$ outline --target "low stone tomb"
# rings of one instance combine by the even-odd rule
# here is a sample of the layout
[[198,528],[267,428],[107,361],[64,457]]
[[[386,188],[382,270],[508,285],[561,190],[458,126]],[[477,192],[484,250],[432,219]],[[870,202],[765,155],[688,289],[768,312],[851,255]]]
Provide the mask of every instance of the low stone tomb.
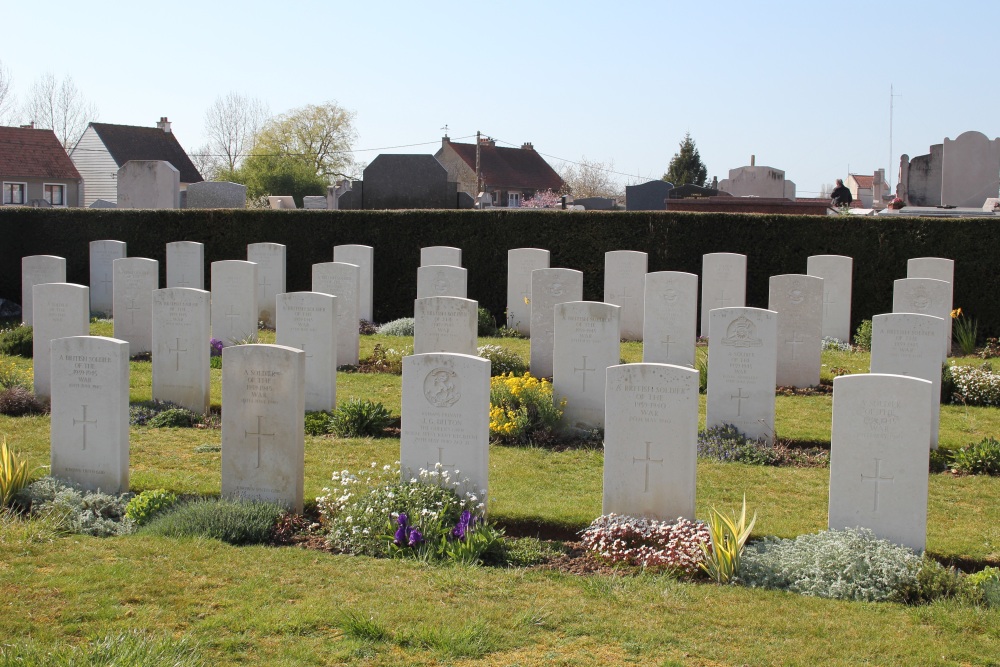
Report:
[[114,261],[114,338],[127,341],[132,356],[153,351],[152,330],[152,292],[159,288],[159,262],[148,258],[122,258]]
[[934,316],[942,319],[943,334],[941,338],[941,363],[945,361],[951,349],[950,327],[951,319],[951,283],[936,279],[922,278],[895,279],[893,286],[893,313],[914,313]]
[[178,287],[204,290],[204,245],[197,242],[181,241],[168,243],[166,247],[166,279],[168,288]]
[[32,335],[32,362],[35,394],[40,397],[49,397],[51,393],[50,341],[60,338],[89,335],[89,287],[68,283],[42,283],[32,287],[34,319]]
[[24,324],[32,326],[32,289],[35,284],[56,283],[66,283],[66,262],[65,258],[49,255],[35,255],[23,257],[21,263],[21,281],[22,285],[21,298],[22,320]]
[[258,318],[265,326],[273,328],[275,323],[276,294],[286,292],[286,248],[283,244],[271,243],[255,243],[247,245],[247,261],[253,262],[258,265],[257,279],[259,287],[257,295],[258,301]]
[[291,292],[277,295],[277,313],[276,344],[302,350],[305,354],[305,411],[330,411],[336,408],[336,384],[338,328],[337,305],[340,297],[316,292]]
[[333,246],[333,262],[354,264],[359,267],[360,276],[358,301],[359,305],[359,319],[374,322],[373,305],[373,284],[374,250],[371,246],[354,244]]
[[443,246],[422,247],[420,253],[420,266],[437,265],[447,265],[461,267],[462,252],[460,248]]
[[700,335],[704,337],[709,335],[709,312],[714,309],[737,307],[743,307],[745,302],[747,259],[745,255],[730,253],[711,253],[703,256]]
[[89,247],[89,266],[90,310],[93,316],[113,317],[113,260],[126,257],[126,242],[111,240],[99,240],[90,242]]
[[559,303],[583,300],[583,272],[562,268],[535,269],[531,275],[531,305],[530,372],[535,378],[552,377],[553,371],[553,348],[554,306]]
[[550,252],[544,249],[532,248],[515,248],[508,250],[507,298],[506,326],[526,336],[530,335],[530,324],[531,272],[536,269],[549,268],[550,260]]
[[558,405],[565,400],[562,423],[568,428],[590,430],[604,427],[605,409],[604,382],[607,368],[618,364],[620,359],[620,306],[598,302],[579,301],[555,304],[554,308],[553,399]]
[[435,296],[449,296],[463,298],[467,298],[467,270],[461,267],[442,265],[427,265],[418,268],[417,283],[417,299]]
[[654,363],[672,364],[694,368],[695,362],[698,315],[697,305],[698,293],[698,276],[690,273],[665,271],[646,274],[644,288],[643,353],[643,363]]
[[648,254],[643,252],[621,250],[605,252],[604,283],[604,302],[616,305],[621,308],[620,313],[621,338],[630,341],[643,340],[644,298],[644,283],[648,262]]
[[779,386],[804,388],[819,385],[821,368],[823,307],[823,279],[815,276],[798,274],[771,276],[769,283],[769,310],[778,312],[777,325],[778,354],[777,359],[776,381]]
[[414,309],[414,354],[446,352],[476,356],[477,352],[478,302],[457,297],[430,297],[415,300]]
[[225,347],[238,341],[256,340],[258,329],[257,311],[258,301],[258,293],[257,263],[237,260],[224,260],[211,263],[212,310],[211,315],[212,337],[221,341]]
[[152,339],[153,347],[152,370],[152,395],[155,400],[170,401],[199,414],[208,413],[210,403],[210,346],[211,294],[203,290],[179,287],[154,290],[152,294]]
[[312,273],[312,291],[337,296],[337,355],[336,362],[337,366],[358,364],[360,343],[358,306],[359,302],[360,267],[356,265],[342,262],[313,264]]
[[822,336],[833,338],[845,343],[851,342],[851,310],[853,271],[853,258],[835,255],[815,255],[807,258],[807,266],[806,273],[823,279],[823,313]]

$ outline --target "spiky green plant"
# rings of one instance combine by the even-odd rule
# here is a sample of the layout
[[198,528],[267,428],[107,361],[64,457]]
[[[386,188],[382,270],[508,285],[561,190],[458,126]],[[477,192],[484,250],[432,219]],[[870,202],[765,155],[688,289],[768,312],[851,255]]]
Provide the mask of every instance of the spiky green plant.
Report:
[[741,512],[739,516],[728,517],[714,508],[709,515],[708,524],[711,540],[710,545],[701,545],[706,559],[698,565],[717,583],[725,584],[731,581],[739,569],[743,548],[751,533],[756,520],[756,512],[748,524],[746,518],[746,500],[744,494]]

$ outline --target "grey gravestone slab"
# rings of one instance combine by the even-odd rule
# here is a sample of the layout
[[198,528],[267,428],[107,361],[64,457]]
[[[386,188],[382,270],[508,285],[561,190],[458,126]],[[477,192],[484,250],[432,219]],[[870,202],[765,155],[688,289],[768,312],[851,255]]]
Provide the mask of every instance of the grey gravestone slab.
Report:
[[463,298],[467,298],[467,289],[468,273],[466,269],[457,266],[439,265],[426,265],[418,268],[417,285],[417,299],[438,296],[447,296]]
[[153,351],[152,328],[152,292],[159,288],[159,263],[155,260],[144,258],[125,258],[114,260],[114,330],[115,338],[129,342],[130,353],[135,355]]
[[305,411],[331,411],[336,408],[336,389],[338,324],[337,305],[340,297],[316,292],[294,292],[277,295],[277,315],[276,344],[303,350],[306,356],[305,373]]
[[90,309],[92,314],[109,318],[113,316],[113,260],[126,257],[126,242],[111,240],[99,240],[90,242],[89,249],[89,267]]
[[648,258],[647,253],[634,251],[610,251],[605,253],[604,286],[604,302],[620,306],[621,339],[632,341],[642,340],[643,328],[643,297],[645,276],[647,272]]
[[225,260],[211,263],[212,310],[211,315],[212,337],[221,340],[224,346],[232,345],[235,341],[256,340],[258,330],[257,309],[259,288],[257,274],[258,268],[256,263],[236,260]]
[[665,271],[650,273],[645,276],[643,339],[643,362],[673,364],[693,368],[695,363],[696,337],[698,314],[697,306],[698,292],[698,276],[690,273]]
[[550,254],[548,250],[533,248],[516,248],[508,250],[507,305],[506,326],[516,330],[523,335],[530,335],[530,322],[531,272],[536,269],[549,268]]
[[747,259],[745,255],[730,253],[711,253],[703,256],[702,283],[700,336],[707,336],[709,329],[709,314],[711,310],[720,308],[743,307],[745,302]]
[[553,352],[554,308],[556,304],[573,301],[583,301],[583,273],[572,269],[555,268],[533,270],[531,276],[531,305],[530,372],[536,378],[551,377],[553,372]]
[[769,283],[769,309],[778,313],[777,335],[778,339],[778,348],[776,381],[779,386],[804,388],[819,385],[822,362],[823,279],[815,276],[798,274],[771,276]]
[[246,209],[246,186],[241,184],[229,182],[204,181],[188,185],[186,191],[186,209]]
[[374,323],[373,306],[373,284],[374,250],[371,246],[354,244],[333,246],[333,261],[358,265],[360,273],[359,294],[358,298],[359,304],[359,318],[369,321]]
[[167,277],[167,288],[177,287],[204,290],[204,245],[200,243],[187,241],[170,242],[166,245]]
[[50,396],[52,379],[50,363],[49,346],[52,340],[68,337],[89,335],[89,287],[67,283],[44,283],[33,286],[34,321],[32,334],[34,393],[41,398]]
[[247,261],[258,264],[257,275],[259,287],[258,292],[258,318],[265,326],[273,328],[275,324],[275,310],[276,294],[286,292],[286,248],[283,244],[271,243],[256,243],[247,245]]
[[642,184],[631,186],[626,186],[626,209],[630,211],[661,211],[666,209],[665,200],[669,197],[669,193],[673,188],[673,184],[659,179]]
[[845,256],[831,255],[815,255],[807,258],[807,274],[823,278],[823,337],[830,337],[846,343],[850,342],[851,332],[850,328],[853,273],[853,259]]
[[478,305],[477,301],[456,297],[429,297],[415,300],[414,309],[414,354],[445,352],[475,356],[477,352]]
[[173,165],[166,161],[148,160],[129,160],[117,171],[117,207],[127,209],[180,209],[180,173]]
[[210,403],[210,346],[211,293],[200,289],[178,287],[154,290],[152,294],[152,337],[153,347],[152,370],[152,395],[155,400],[171,401],[198,414],[208,413]]
[[22,291],[21,311],[23,324],[32,325],[32,289],[35,284],[56,283],[66,283],[66,259],[61,257],[48,255],[23,256],[21,263]]
[[303,196],[303,209],[316,210],[327,210],[327,196]]
[[337,296],[337,320],[338,326],[337,343],[338,349],[336,362],[338,366],[358,364],[360,344],[358,306],[359,300],[360,266],[343,262],[313,264],[312,275],[312,291]]
[[103,199],[96,199],[88,208],[95,209],[112,209],[117,208],[117,203],[113,202]]
[[591,430],[604,427],[605,409],[605,395],[604,384],[607,368],[618,364],[620,357],[620,306],[599,302],[578,301],[555,304],[554,309],[554,337],[552,394],[557,406],[565,400],[562,423],[570,429]]

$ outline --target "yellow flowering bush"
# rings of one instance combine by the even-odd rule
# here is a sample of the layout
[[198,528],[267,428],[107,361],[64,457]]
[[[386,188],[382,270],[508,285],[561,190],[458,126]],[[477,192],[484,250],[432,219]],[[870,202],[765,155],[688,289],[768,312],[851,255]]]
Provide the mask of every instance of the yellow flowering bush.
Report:
[[509,374],[492,377],[491,382],[490,436],[493,441],[504,444],[544,443],[552,440],[561,417],[565,401],[558,406],[554,405],[551,383],[543,379],[534,378],[527,371],[522,375]]

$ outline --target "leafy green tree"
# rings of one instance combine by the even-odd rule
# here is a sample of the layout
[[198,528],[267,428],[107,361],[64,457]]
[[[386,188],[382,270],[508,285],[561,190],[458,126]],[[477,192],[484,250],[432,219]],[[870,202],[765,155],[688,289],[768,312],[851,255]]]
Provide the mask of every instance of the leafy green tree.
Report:
[[326,181],[332,182],[336,176],[349,173],[353,165],[351,147],[357,136],[352,124],[355,116],[354,112],[342,108],[335,102],[326,102],[319,105],[308,105],[294,109],[269,120],[262,126],[253,143],[252,155],[283,155],[295,157],[310,165],[315,173],[320,175]]
[[679,144],[679,152],[674,154],[670,162],[668,170],[663,176],[663,180],[672,183],[677,186],[687,184],[692,184],[703,187],[707,178],[707,169],[701,160],[700,155],[690,134],[686,132],[684,140]]
[[311,162],[296,156],[265,154],[248,156],[239,168],[233,171],[224,171],[218,175],[220,179],[247,185],[247,196],[249,200],[265,196],[292,195],[297,206],[302,208],[304,195],[326,195],[327,180],[316,172]]

